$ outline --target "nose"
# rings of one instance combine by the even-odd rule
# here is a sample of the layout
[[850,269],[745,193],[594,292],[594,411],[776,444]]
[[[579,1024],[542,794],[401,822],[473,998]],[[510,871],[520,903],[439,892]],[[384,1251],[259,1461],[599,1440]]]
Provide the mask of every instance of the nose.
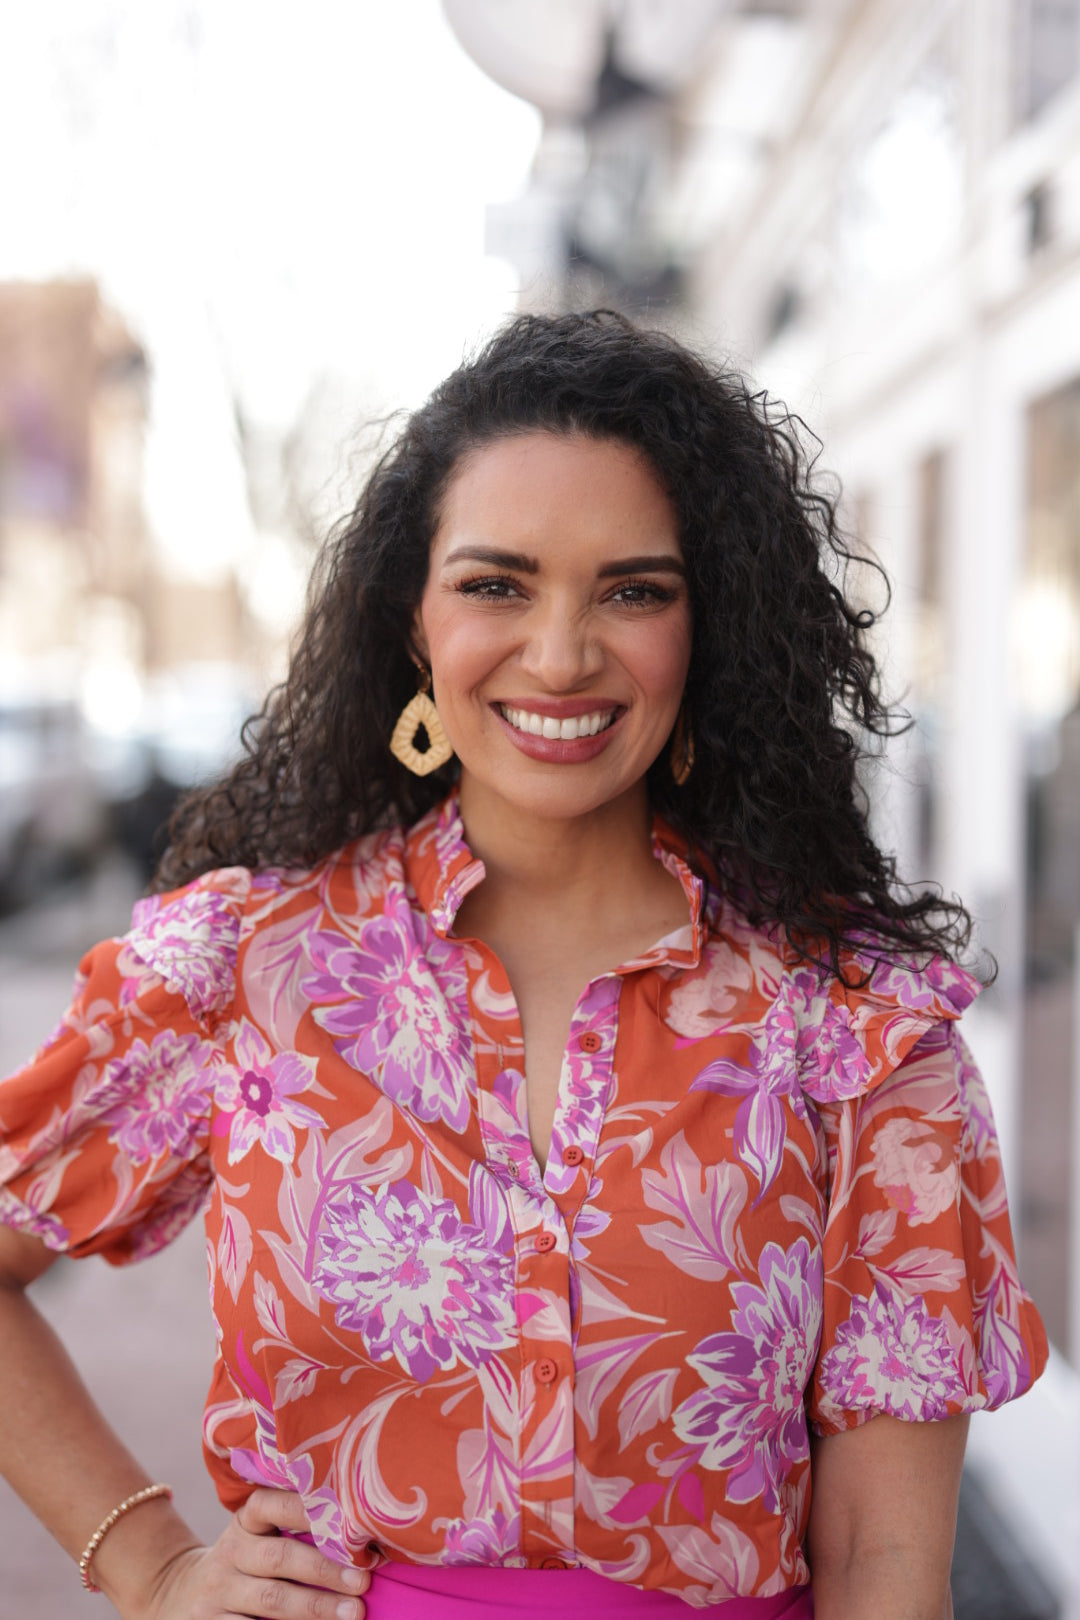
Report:
[[597,674],[603,663],[603,651],[591,627],[588,615],[577,612],[568,604],[551,601],[537,616],[530,616],[529,634],[521,655],[522,670],[551,692],[573,689]]

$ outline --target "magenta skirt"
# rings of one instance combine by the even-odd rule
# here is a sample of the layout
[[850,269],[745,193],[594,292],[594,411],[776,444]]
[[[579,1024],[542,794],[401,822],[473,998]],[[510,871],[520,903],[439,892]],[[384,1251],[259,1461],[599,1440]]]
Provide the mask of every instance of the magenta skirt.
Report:
[[[687,1620],[692,1610],[680,1597],[668,1592],[644,1591],[585,1569],[549,1570],[470,1566],[449,1567],[383,1562],[374,1571],[371,1585],[364,1597],[369,1620],[473,1620],[480,1612],[492,1618],[512,1615],[514,1620],[620,1620],[625,1616],[641,1616],[643,1620]],[[774,1598],[733,1598],[715,1607],[715,1613],[727,1620],[813,1620],[813,1604],[809,1587],[802,1586]]]

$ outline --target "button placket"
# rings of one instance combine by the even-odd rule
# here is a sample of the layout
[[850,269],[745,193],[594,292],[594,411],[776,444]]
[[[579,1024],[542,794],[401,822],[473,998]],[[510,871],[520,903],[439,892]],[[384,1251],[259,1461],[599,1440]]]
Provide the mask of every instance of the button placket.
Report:
[[589,984],[575,1008],[564,1058],[545,1181],[548,1192],[558,1201],[565,1219],[569,1219],[585,1197],[590,1162],[595,1158],[612,1078],[622,980],[617,974],[607,974]]

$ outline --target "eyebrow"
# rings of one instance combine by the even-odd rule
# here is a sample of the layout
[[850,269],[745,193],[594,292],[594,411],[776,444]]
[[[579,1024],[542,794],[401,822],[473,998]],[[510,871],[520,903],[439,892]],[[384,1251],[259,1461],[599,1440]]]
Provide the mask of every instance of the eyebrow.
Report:
[[[521,554],[489,548],[467,546],[453,551],[444,559],[444,566],[469,561],[534,575],[541,571],[537,559]],[[657,573],[672,573],[684,578],[686,570],[681,560],[669,554],[660,554],[621,558],[605,564],[598,571],[598,578],[616,577],[626,574]]]

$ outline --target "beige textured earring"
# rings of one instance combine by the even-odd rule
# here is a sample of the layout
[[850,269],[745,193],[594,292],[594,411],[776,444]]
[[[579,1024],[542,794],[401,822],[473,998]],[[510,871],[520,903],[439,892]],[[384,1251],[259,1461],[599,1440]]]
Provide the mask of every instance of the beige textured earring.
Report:
[[683,704],[680,708],[673,733],[670,752],[670,765],[673,777],[678,786],[683,786],[689,777],[695,761],[695,750],[692,732]]
[[[434,703],[429,695],[431,688],[431,674],[425,667],[419,666],[419,689],[400,714],[390,740],[389,747],[394,756],[413,773],[424,777],[448,762],[454,753]],[[427,735],[429,745],[423,753],[416,748],[416,737],[422,726]]]

